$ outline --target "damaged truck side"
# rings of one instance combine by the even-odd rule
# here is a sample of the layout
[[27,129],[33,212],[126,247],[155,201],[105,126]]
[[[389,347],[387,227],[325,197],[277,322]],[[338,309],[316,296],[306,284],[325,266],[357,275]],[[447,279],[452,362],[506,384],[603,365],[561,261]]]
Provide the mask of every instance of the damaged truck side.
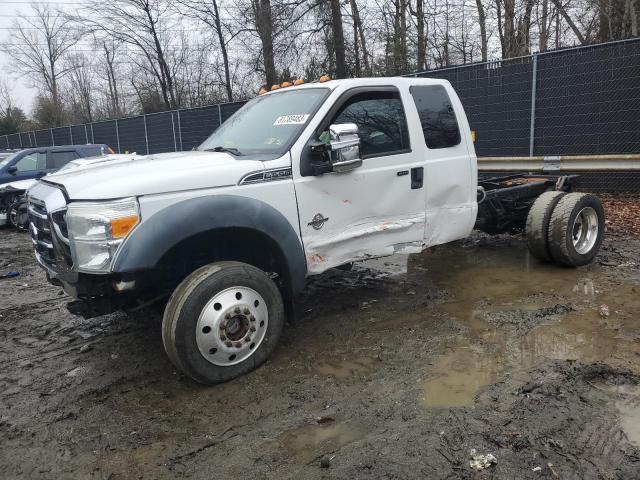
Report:
[[278,89],[249,101],[194,151],[125,158],[86,166],[48,176],[29,190],[29,220],[36,256],[50,280],[76,299],[68,305],[71,311],[89,317],[120,309],[131,310],[168,297],[161,330],[165,349],[173,364],[192,379],[207,384],[225,381],[250,371],[265,361],[279,340],[286,317],[293,314],[293,298],[304,288],[305,277],[360,260],[400,253],[419,253],[425,248],[464,238],[475,226],[491,233],[526,228],[532,253],[538,258],[576,266],[590,262],[600,247],[604,222],[602,207],[596,197],[569,192],[572,178],[512,177],[485,180],[478,185],[476,157],[467,118],[455,92],[447,81],[409,78],[381,78],[331,81]]

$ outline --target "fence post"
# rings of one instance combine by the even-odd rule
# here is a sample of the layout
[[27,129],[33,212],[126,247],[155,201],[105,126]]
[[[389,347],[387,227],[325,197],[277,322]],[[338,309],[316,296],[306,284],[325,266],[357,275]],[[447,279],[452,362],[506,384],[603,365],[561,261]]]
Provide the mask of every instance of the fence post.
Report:
[[73,138],[73,134],[71,125],[69,125],[70,141],[70,142],[73,146],[74,143]]
[[148,137],[147,126],[147,122],[146,118],[147,118],[146,114],[143,115],[144,127],[145,137],[146,149],[146,153],[148,156],[149,152],[149,146]]
[[178,132],[180,144],[180,151],[183,151],[183,144],[181,126],[181,121],[180,110],[177,110],[178,124]]
[[54,129],[50,128],[50,133],[52,144],[52,146],[55,146],[55,141],[53,133],[53,130]]
[[174,144],[174,152],[177,152],[176,133],[175,128],[175,124],[174,119],[173,112],[171,112],[172,128]]
[[95,143],[94,129],[94,125],[95,124],[91,123],[91,135],[92,133],[91,142],[92,144]]
[[536,99],[537,77],[537,72],[538,54],[534,52],[533,56],[532,77],[531,102],[530,132],[529,151],[529,156],[532,157],[534,153],[535,133],[535,119]]
[[87,144],[90,143],[89,141],[87,128],[87,124],[85,122],[84,127],[85,135],[85,139]]
[[120,144],[119,132],[119,128],[118,119],[115,119],[116,136],[117,144],[117,151],[120,155],[121,151]]
[[219,126],[217,127],[220,127],[222,123],[222,119],[221,106],[219,103],[218,106]]

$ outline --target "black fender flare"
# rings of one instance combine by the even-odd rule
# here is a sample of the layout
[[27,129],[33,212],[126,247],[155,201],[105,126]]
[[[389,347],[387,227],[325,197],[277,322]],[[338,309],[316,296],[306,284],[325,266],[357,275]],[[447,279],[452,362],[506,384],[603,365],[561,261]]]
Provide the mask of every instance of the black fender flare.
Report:
[[306,274],[306,260],[302,244],[292,225],[278,210],[263,202],[252,198],[232,195],[212,195],[193,198],[168,206],[137,226],[127,238],[117,253],[112,269],[116,273],[124,273],[153,269],[156,264],[174,245],[195,235],[224,228],[246,228],[255,230],[271,238],[280,251],[293,295],[303,290]]

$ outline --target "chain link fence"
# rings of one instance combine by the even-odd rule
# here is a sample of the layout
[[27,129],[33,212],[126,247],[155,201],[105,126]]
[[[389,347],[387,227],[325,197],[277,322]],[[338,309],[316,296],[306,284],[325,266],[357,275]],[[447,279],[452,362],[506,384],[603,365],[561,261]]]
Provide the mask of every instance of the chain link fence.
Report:
[[132,152],[144,154],[189,150],[198,145],[245,103],[243,102],[233,102],[188,109],[184,109],[76,125],[18,133],[10,135],[0,136],[0,147],[9,149],[90,143],[107,144],[117,153]]
[[[478,156],[489,157],[620,154],[632,153],[640,154],[640,38],[540,53],[513,59],[484,62],[410,74],[414,77],[444,78],[450,81],[460,96],[476,138],[475,146]],[[134,152],[141,154],[189,150],[198,145],[245,103],[234,102],[98,122],[25,132],[0,137],[0,148],[18,148],[85,143],[106,143],[119,153]],[[588,173],[583,179],[584,187],[612,191],[640,191],[639,174]]]
[[448,79],[452,84],[463,102],[472,129],[476,131],[476,151],[479,156],[512,156],[640,153],[640,38],[623,41],[545,52],[519,58],[466,65],[418,73],[410,76]]

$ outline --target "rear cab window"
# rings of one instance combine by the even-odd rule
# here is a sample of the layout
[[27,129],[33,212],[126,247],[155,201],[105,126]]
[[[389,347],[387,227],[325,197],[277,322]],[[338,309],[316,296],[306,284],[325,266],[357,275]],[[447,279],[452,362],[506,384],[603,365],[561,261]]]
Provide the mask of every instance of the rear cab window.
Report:
[[410,87],[410,92],[414,100],[419,116],[426,145],[430,149],[438,149],[454,147],[460,144],[461,138],[458,123],[453,106],[446,90],[442,85],[415,85]]
[[50,169],[58,169],[65,165],[70,161],[78,158],[78,154],[74,151],[70,150],[68,151],[54,151],[50,152],[51,158],[51,164]]

